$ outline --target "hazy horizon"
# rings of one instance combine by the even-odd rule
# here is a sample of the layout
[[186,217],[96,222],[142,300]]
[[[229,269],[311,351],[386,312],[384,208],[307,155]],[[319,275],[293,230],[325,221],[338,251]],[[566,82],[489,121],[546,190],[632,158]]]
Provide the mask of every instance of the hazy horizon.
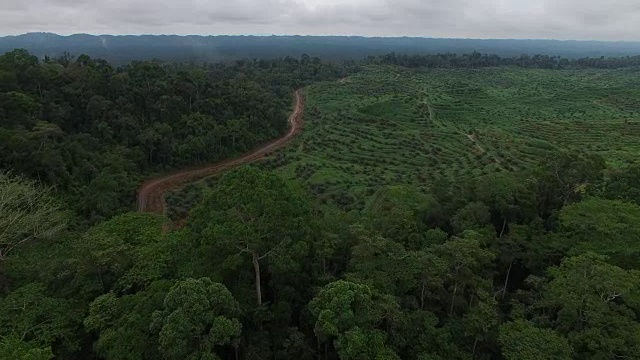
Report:
[[94,0],[6,0],[0,11],[0,35],[5,36],[36,32],[56,33],[64,36],[81,33],[100,35],[254,35],[259,36],[282,35],[388,37],[406,37],[478,39],[521,39],[607,41],[640,41],[640,3],[634,0],[614,0],[608,3],[573,0],[479,0],[295,0],[253,0],[219,1],[186,0],[179,2],[172,0],[116,0],[105,2]]
[[370,39],[374,39],[378,38],[385,39],[400,39],[404,38],[415,39],[456,40],[500,40],[535,41],[582,42],[633,43],[640,43],[640,40],[609,40],[587,39],[579,39],[569,38],[565,39],[553,38],[487,38],[455,37],[412,36],[373,36],[354,34],[297,34],[293,33],[289,34],[284,33],[280,34],[239,33],[235,34],[228,33],[212,34],[184,33],[186,34],[166,33],[125,33],[121,34],[80,32],[74,33],[59,33],[47,31],[32,31],[18,34],[0,34],[0,37],[16,37],[34,34],[44,34],[65,37],[86,35],[98,37],[103,36],[123,37],[130,36],[170,36],[187,37],[191,36],[206,37],[232,37],[236,36],[255,37],[350,37]]

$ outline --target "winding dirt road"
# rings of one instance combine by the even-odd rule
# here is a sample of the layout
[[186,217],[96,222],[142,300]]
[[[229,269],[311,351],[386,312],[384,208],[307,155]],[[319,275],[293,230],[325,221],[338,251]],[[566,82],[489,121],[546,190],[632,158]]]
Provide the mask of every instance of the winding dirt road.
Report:
[[303,124],[304,102],[304,97],[301,90],[295,91],[295,105],[293,113],[289,116],[289,131],[286,135],[249,152],[237,158],[224,160],[220,162],[201,167],[182,170],[175,173],[147,180],[143,183],[138,192],[137,207],[139,212],[143,212],[159,214],[164,214],[166,207],[165,196],[167,192],[183,186],[189,183],[198,181],[207,177],[217,175],[244,164],[253,162],[262,158],[273,151],[281,148],[287,144],[296,136],[301,132]]

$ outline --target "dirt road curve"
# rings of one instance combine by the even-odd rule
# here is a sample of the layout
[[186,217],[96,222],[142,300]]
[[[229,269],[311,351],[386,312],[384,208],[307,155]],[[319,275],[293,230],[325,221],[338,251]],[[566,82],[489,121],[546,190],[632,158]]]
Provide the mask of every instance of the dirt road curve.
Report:
[[198,181],[209,176],[217,175],[243,164],[253,162],[262,158],[266,155],[284,146],[301,132],[303,123],[304,98],[300,89],[295,92],[295,107],[293,112],[289,118],[289,130],[287,134],[280,138],[251,151],[237,158],[224,160],[220,162],[201,167],[182,170],[175,173],[148,180],[144,182],[138,192],[137,207],[139,212],[144,212],[160,214],[164,214],[166,208],[165,197],[166,193],[189,183]]

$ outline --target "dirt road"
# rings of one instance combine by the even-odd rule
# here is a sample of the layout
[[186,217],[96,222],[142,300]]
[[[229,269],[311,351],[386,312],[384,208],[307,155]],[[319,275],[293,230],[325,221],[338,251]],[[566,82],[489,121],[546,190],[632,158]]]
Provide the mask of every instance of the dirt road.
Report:
[[300,89],[295,92],[295,105],[293,113],[289,116],[289,130],[287,134],[280,138],[251,151],[237,158],[224,160],[220,162],[201,167],[182,170],[175,173],[156,178],[150,179],[144,182],[138,191],[137,206],[139,212],[144,212],[160,214],[164,214],[166,207],[165,196],[167,192],[183,186],[189,183],[198,181],[204,178],[220,174],[240,165],[256,161],[262,158],[266,155],[284,146],[301,132],[303,123],[304,103],[304,98]]

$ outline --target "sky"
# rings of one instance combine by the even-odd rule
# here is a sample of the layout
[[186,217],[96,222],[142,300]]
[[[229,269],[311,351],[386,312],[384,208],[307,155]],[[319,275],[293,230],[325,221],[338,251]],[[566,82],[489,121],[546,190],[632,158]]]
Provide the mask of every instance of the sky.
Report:
[[0,0],[0,35],[14,35],[30,32],[51,32],[65,35],[77,33],[102,34],[180,34],[219,35],[223,34],[284,35],[290,34],[312,35],[409,36],[459,38],[523,38],[601,40],[640,40],[640,0]]

